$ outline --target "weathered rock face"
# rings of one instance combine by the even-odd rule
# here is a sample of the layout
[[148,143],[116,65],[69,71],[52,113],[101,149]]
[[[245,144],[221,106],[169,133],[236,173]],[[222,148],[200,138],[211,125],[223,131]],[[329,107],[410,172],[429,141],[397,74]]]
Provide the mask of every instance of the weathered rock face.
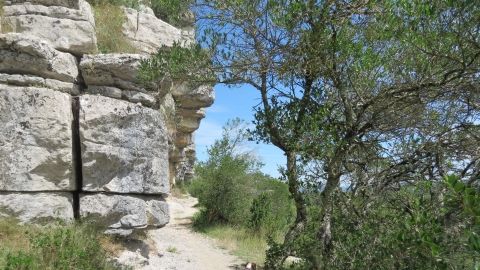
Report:
[[163,117],[159,111],[151,109],[124,101],[100,96],[85,95],[80,97],[80,137],[82,145],[83,183],[83,191],[104,191],[122,193],[155,194],[165,194],[169,192],[168,144]]
[[74,82],[79,74],[77,66],[77,61],[73,55],[56,50],[46,41],[33,36],[15,33],[0,35],[0,73],[17,74],[34,75],[48,79],[53,79],[68,82]]
[[90,5],[84,0],[66,1],[21,1],[17,0],[4,7],[4,13],[3,24],[8,25],[11,31],[34,35],[42,39],[50,42],[56,49],[78,55],[95,52],[97,49],[96,44],[95,23]]
[[62,192],[36,193],[6,193],[0,192],[0,218],[13,216],[23,223],[31,222],[40,223],[44,223],[58,220],[69,221],[73,220],[72,195],[71,193]]
[[144,7],[144,8],[138,11],[130,8],[125,8],[124,11],[127,19],[125,24],[123,32],[128,39],[131,40],[132,45],[140,52],[145,53],[155,53],[161,46],[171,46],[176,42],[185,45],[189,44],[193,42],[193,36],[190,32],[176,28],[169,24],[157,18],[152,10]]
[[122,99],[135,103],[140,103],[145,106],[158,109],[158,104],[157,100],[160,96],[166,94],[158,91],[158,86],[154,85],[149,86],[156,91],[146,89],[144,84],[138,78],[138,72],[141,62],[147,56],[136,54],[103,54],[99,55],[86,55],[82,60],[80,64],[80,69],[86,84],[88,85],[87,92],[93,94],[97,94],[113,98]]
[[0,190],[7,191],[42,191],[65,190],[72,191],[76,189],[72,172],[72,133],[71,124],[73,119],[70,106],[72,98],[67,94],[44,88],[8,86],[0,83],[0,122],[2,126],[0,132]]
[[130,234],[133,229],[144,229],[150,227],[161,227],[168,223],[169,217],[168,204],[160,197],[131,196],[95,194],[93,195],[83,195],[80,199],[80,216],[87,218],[92,219],[108,228],[107,233],[124,234]]
[[193,41],[193,28],[188,26],[182,29],[176,28],[156,18],[151,9],[143,7],[138,11],[125,8],[126,19],[123,32],[141,54],[96,54],[95,22],[90,5],[84,0],[7,0],[0,18],[14,33],[0,34],[0,145],[0,217],[13,216],[24,222],[45,222],[58,219],[69,221],[75,217],[93,219],[106,227],[108,233],[127,235],[135,230],[162,226],[169,222],[168,206],[164,199],[169,194],[171,185],[192,178],[195,158],[193,134],[206,114],[203,108],[211,105],[214,98],[212,87],[192,87],[187,84],[163,83],[151,83],[147,85],[138,78],[141,61],[163,46],[170,46],[175,42],[186,44]]

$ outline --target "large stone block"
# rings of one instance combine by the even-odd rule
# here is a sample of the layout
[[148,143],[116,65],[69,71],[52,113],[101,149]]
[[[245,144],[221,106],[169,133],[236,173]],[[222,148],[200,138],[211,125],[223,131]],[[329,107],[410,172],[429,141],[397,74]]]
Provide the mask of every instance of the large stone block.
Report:
[[61,6],[54,6],[34,5],[28,2],[4,7],[3,24],[9,25],[13,32],[34,35],[42,39],[49,41],[56,49],[78,55],[96,52],[97,48],[96,44],[95,23],[91,7],[85,0],[79,0],[79,9],[73,9]]
[[192,43],[194,39],[190,32],[187,33],[159,19],[155,16],[150,8],[143,8],[143,10],[139,10],[128,8],[123,8],[126,16],[126,21],[123,26],[123,32],[127,38],[131,43],[139,52],[149,54],[157,52],[162,46],[172,46],[175,42],[186,45]]
[[35,75],[40,77],[68,82],[74,82],[78,75],[77,61],[73,55],[55,50],[49,43],[42,39],[36,37],[23,34],[14,33],[0,34],[0,73],[16,74]]
[[80,88],[77,84],[66,82],[64,82],[52,79],[45,79],[41,77],[35,76],[24,75],[16,74],[8,74],[0,73],[0,84],[3,84],[15,86],[24,86],[29,87],[33,86],[39,88],[46,88],[66,93],[73,95],[78,95],[80,92]]
[[83,170],[83,189],[87,191],[106,191],[124,193],[164,194],[169,192],[168,144],[165,124],[162,114],[158,111],[125,101],[99,96],[85,95],[80,97],[80,130]]
[[131,91],[146,92],[143,84],[138,80],[138,71],[142,60],[146,58],[146,56],[135,54],[101,54],[97,55],[87,55],[81,60],[80,67],[85,83],[89,86],[109,86]]
[[80,217],[95,220],[96,223],[107,227],[107,233],[111,233],[127,235],[132,233],[136,229],[144,229],[150,227],[161,227],[168,223],[170,218],[168,205],[161,197],[153,196],[112,195],[102,194],[83,194],[80,199]]
[[0,192],[0,217],[10,217],[18,219],[21,223],[45,223],[58,220],[67,221],[72,221],[74,217],[72,203],[72,195],[69,193],[56,192],[44,193],[8,193]]
[[0,190],[7,191],[41,191],[64,190],[75,190],[75,184],[72,174],[72,123],[71,100],[70,95],[49,89],[43,88],[11,86],[0,84]]

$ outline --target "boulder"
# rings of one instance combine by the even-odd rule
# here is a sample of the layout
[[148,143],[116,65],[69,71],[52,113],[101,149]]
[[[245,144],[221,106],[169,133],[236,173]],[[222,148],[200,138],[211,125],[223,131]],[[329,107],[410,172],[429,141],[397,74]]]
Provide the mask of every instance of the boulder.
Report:
[[42,77],[46,79],[53,79],[66,82],[74,82],[77,78],[78,74],[77,61],[73,55],[55,50],[49,43],[42,39],[36,37],[23,34],[14,33],[0,34],[0,73],[17,74],[33,75]]
[[13,74],[6,74],[0,73],[0,84],[3,84],[17,86],[21,86],[46,88],[62,92],[73,95],[79,95],[80,91],[80,87],[76,84],[67,82],[64,82],[52,79],[45,79],[41,77],[36,76]]
[[146,108],[140,105],[101,96],[83,95],[80,99],[80,134],[82,154],[83,174],[83,191],[101,191],[123,193],[163,194],[169,193],[168,143],[165,123],[161,113],[157,110]]
[[75,184],[72,173],[72,122],[71,99],[70,95],[45,88],[11,86],[0,84],[0,191],[36,191],[75,190]]
[[150,8],[143,8],[138,11],[130,8],[123,8],[126,16],[126,21],[123,26],[123,33],[135,48],[140,52],[146,54],[151,54],[156,52],[163,46],[171,47],[176,42],[186,45],[192,43],[194,40],[190,32],[185,32],[159,19],[155,16]]
[[168,204],[159,196],[143,196],[121,195],[95,194],[82,194],[80,198],[80,217],[95,220],[95,223],[107,228],[107,233],[127,235],[131,234],[136,229],[140,229],[160,227],[166,225],[170,219]]
[[[96,52],[97,48],[96,44],[95,23],[91,7],[85,0],[76,1],[78,5],[78,9],[74,9],[63,6],[49,6],[34,4],[30,2],[21,3],[4,7],[3,23],[10,26],[12,32],[34,35],[51,43],[56,49],[78,55]],[[42,1],[33,1],[37,3]]]
[[101,54],[99,55],[87,55],[81,60],[80,67],[85,83],[89,86],[106,86],[115,87],[123,90],[143,92],[147,92],[144,86],[138,78],[138,70],[142,60],[147,57],[137,54]]
[[40,193],[8,193],[0,192],[0,217],[10,217],[18,219],[22,223],[45,223],[53,221],[72,221],[74,217],[72,203],[72,195],[69,193],[58,192]]
[[175,100],[178,107],[190,109],[196,109],[210,106],[213,104],[215,97],[214,91],[212,86],[205,85],[198,87],[192,87],[187,83],[183,83],[181,84],[174,84],[171,89],[171,92]]

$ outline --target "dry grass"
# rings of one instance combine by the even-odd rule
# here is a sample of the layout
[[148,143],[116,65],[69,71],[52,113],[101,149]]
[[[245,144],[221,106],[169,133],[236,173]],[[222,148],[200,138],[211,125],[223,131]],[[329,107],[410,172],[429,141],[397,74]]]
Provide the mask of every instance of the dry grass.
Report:
[[215,225],[203,229],[202,232],[216,240],[218,245],[223,248],[232,252],[232,253],[246,261],[255,262],[260,265],[264,264],[266,251],[268,247],[265,237],[252,233],[247,230],[240,228],[235,228],[223,225]]
[[25,250],[29,248],[28,234],[33,232],[31,231],[38,229],[32,226],[28,228],[21,226],[17,226],[17,221],[13,219],[0,219],[0,242],[2,247],[8,247],[11,251]]
[[123,29],[123,25],[126,19],[125,15],[120,6],[105,2],[103,2],[93,6],[96,25],[96,31],[98,50],[101,53],[134,53],[137,51],[134,47],[124,35],[122,31]]

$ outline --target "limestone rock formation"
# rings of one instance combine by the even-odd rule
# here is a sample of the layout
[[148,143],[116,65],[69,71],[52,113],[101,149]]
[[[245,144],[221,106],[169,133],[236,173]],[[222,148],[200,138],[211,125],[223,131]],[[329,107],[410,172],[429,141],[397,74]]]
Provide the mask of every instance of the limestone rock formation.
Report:
[[71,97],[67,94],[45,88],[12,86],[0,84],[0,122],[2,126],[0,130],[0,191],[52,191],[57,190],[72,191],[76,189],[72,171],[72,133],[71,124],[73,119],[71,109]]
[[194,40],[192,24],[177,28],[157,18],[151,9],[142,7],[138,10],[123,8],[126,18],[122,32],[140,54],[97,54],[97,41],[92,7],[84,0],[7,0],[0,15],[1,25],[9,27],[0,31],[13,33],[0,34],[0,142],[0,217],[10,216],[18,218],[22,222],[45,222],[58,219],[68,221],[78,218],[92,219],[106,228],[108,233],[128,235],[136,230],[166,225],[169,220],[168,204],[163,200],[169,194],[171,185],[192,178],[195,158],[194,133],[205,116],[204,108],[210,106],[214,99],[213,88],[208,86],[194,87],[188,84],[177,84],[165,80],[161,83],[144,83],[138,77],[141,61],[164,46],[171,46],[175,41],[185,45]]
[[34,1],[23,1],[18,0],[12,1],[11,5],[5,5],[3,13],[3,24],[9,26],[13,32],[19,32],[36,36],[51,43],[58,50],[69,52],[76,55],[81,55],[87,53],[92,53],[96,51],[95,23],[90,5],[85,0],[43,1],[38,0]]
[[[109,97],[127,100],[134,103],[140,103],[145,106],[150,107],[157,108],[157,97],[165,94],[158,91],[151,91],[151,89],[146,89],[145,84],[138,79],[138,71],[140,66],[141,60],[145,59],[146,55],[134,54],[103,54],[99,55],[85,55],[80,64],[81,72],[85,81],[88,86],[87,92],[93,94],[98,94]],[[151,87],[157,90],[159,86],[153,85]]]
[[80,97],[80,134],[82,154],[83,174],[83,191],[102,191],[122,193],[153,194],[165,194],[169,192],[168,144],[163,117],[159,111],[128,102],[100,96],[84,95]]
[[73,221],[72,197],[72,193],[62,192],[36,193],[20,193],[8,192],[6,193],[0,192],[0,218],[13,216],[17,218],[20,222],[25,223],[29,222],[42,223],[50,222],[58,220],[69,221]]
[[0,73],[34,75],[48,79],[53,79],[68,82],[74,82],[79,74],[77,66],[77,62],[74,56],[70,54],[61,52],[53,48],[53,46],[46,41],[37,37],[18,33],[10,33],[1,35],[0,36]]
[[190,33],[175,27],[157,18],[149,7],[145,7],[140,10],[137,10],[129,8],[123,8],[127,18],[123,32],[130,41],[131,41],[132,45],[142,53],[148,53],[146,54],[154,53],[163,46],[171,46],[176,42],[185,45],[189,44],[193,42],[193,37]]
[[96,194],[94,195],[83,195],[80,199],[80,216],[90,219],[94,219],[96,223],[103,225],[108,228],[107,233],[127,235],[131,233],[133,229],[142,229],[150,227],[160,227],[168,223],[170,217],[167,203],[160,197],[131,196]]

